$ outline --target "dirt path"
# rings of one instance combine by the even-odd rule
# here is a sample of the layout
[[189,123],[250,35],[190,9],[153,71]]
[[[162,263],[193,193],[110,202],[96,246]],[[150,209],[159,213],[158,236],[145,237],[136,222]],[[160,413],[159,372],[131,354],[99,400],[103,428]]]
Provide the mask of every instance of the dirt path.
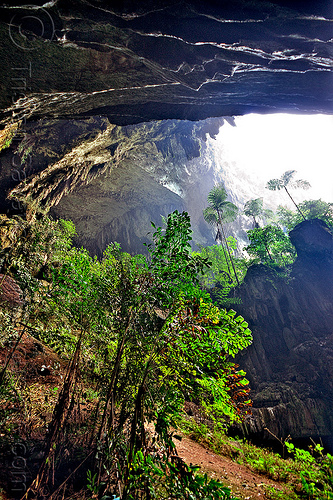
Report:
[[[200,466],[203,473],[207,473],[210,477],[220,480],[226,486],[230,487],[234,495],[244,500],[262,500],[270,497],[265,495],[266,485],[272,486],[276,490],[284,491],[281,485],[256,473],[250,471],[247,467],[238,464],[227,458],[216,454],[197,443],[185,437],[180,441],[175,441],[178,454],[189,464]],[[285,500],[289,498],[288,493],[285,493]]]

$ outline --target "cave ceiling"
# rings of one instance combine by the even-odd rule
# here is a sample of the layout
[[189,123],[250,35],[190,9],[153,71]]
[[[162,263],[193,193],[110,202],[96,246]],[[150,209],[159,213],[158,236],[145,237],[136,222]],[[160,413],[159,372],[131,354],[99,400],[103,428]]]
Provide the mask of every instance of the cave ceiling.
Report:
[[[2,51],[0,62],[0,116],[2,128],[10,131],[18,127],[13,144],[1,156],[1,184],[0,209],[8,212],[8,194],[13,190],[17,199],[37,201],[52,209],[56,215],[72,218],[79,228],[80,240],[100,253],[107,242],[116,237],[129,249],[140,248],[146,223],[157,213],[164,214],[173,208],[191,208],[196,222],[197,241],[204,242],[209,238],[195,207],[196,192],[202,203],[211,185],[220,180],[209,159],[209,140],[215,137],[225,117],[257,112],[323,113],[332,114],[333,4],[329,1],[257,1],[241,0],[212,2],[163,0],[159,1],[71,1],[54,0],[27,6],[23,2],[1,7],[0,35]],[[13,155],[19,156],[24,177],[13,173]]]
[[[23,99],[14,105],[16,113],[30,117],[74,117],[101,114],[108,117],[111,122],[120,125],[167,118],[198,120],[213,116],[234,115],[252,112],[266,112],[284,111],[308,113],[332,113],[332,85],[333,5],[331,1],[311,1],[277,2],[240,0],[211,2],[166,0],[162,1],[119,2],[91,1],[57,1],[45,2],[42,9],[1,8],[3,53],[1,60],[1,108],[7,108],[17,96]],[[12,89],[15,76],[27,79],[26,99],[22,89]],[[32,66],[29,75],[13,69],[27,67]]]

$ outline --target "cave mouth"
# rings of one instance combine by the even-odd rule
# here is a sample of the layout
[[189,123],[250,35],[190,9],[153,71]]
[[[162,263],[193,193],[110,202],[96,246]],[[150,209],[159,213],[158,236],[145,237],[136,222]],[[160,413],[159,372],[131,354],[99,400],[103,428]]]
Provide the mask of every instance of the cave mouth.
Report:
[[[264,115],[252,114],[233,117],[208,118],[200,121],[178,120],[160,120],[122,126],[112,124],[106,117],[98,116],[74,119],[45,119],[27,122],[24,132],[14,138],[11,148],[1,153],[0,162],[3,190],[3,211],[9,208],[4,194],[17,185],[17,166],[21,161],[21,169],[28,180],[21,185],[20,199],[28,194],[51,206],[51,214],[55,217],[73,220],[77,228],[77,244],[86,246],[92,254],[100,256],[110,241],[118,241],[124,250],[133,253],[145,252],[144,243],[149,242],[150,221],[160,225],[163,217],[175,209],[188,211],[191,216],[194,246],[214,244],[215,233],[203,220],[202,212],[206,205],[208,192],[216,183],[223,183],[230,199],[242,211],[246,201],[262,197],[267,208],[276,210],[279,204],[294,208],[284,192],[273,192],[265,189],[268,180],[280,177],[286,170],[296,170],[297,177],[309,181],[312,187],[307,190],[292,190],[296,202],[313,199],[333,200],[333,174],[330,164],[330,139],[333,134],[333,116],[320,114],[306,115],[277,113]],[[236,221],[228,226],[227,233],[236,235],[240,250],[247,241],[246,232],[252,221],[240,214]]]
[[328,202],[333,201],[333,172],[331,166],[331,160],[330,143],[333,132],[333,115],[313,114],[309,115],[297,114],[276,113],[267,115],[257,114],[251,114],[235,117],[233,127],[228,123],[221,129],[217,137],[217,147],[219,151],[220,161],[225,165],[233,165],[241,175],[246,174],[257,180],[261,195],[268,199],[270,203],[274,205],[274,197],[277,204],[285,204],[289,206],[289,199],[277,201],[281,197],[269,196],[269,192],[262,190],[262,182],[266,182],[272,178],[278,178],[287,170],[296,170],[297,176],[310,182],[311,188],[307,191],[295,192],[295,197],[299,201],[306,199],[322,199]]
[[[276,211],[279,205],[295,208],[284,192],[274,192],[264,189],[269,179],[280,177],[286,170],[296,170],[296,177],[309,181],[311,186],[309,190],[295,189],[292,194],[297,203],[311,199],[333,200],[333,172],[330,166],[330,139],[333,134],[333,117],[329,115],[307,115],[277,113],[264,115],[254,114],[232,117],[211,118],[195,122],[184,120],[165,120],[122,127],[126,139],[129,134],[142,134],[140,143],[134,146],[134,151],[126,155],[116,170],[65,197],[54,210],[57,216],[72,218],[78,227],[79,243],[84,234],[84,243],[92,253],[100,255],[108,241],[118,241],[125,251],[143,253],[146,249],[144,243],[149,242],[150,221],[160,225],[162,217],[175,209],[188,211],[191,217],[193,232],[193,248],[214,243],[215,233],[203,220],[202,211],[206,207],[208,191],[216,184],[222,182],[227,190],[229,199],[239,207],[240,216],[226,229],[228,235],[235,234],[240,253],[247,242],[246,229],[251,228],[251,221],[241,213],[247,200],[263,197],[265,207]],[[109,150],[116,154],[118,143]],[[80,213],[75,209],[80,205]]]

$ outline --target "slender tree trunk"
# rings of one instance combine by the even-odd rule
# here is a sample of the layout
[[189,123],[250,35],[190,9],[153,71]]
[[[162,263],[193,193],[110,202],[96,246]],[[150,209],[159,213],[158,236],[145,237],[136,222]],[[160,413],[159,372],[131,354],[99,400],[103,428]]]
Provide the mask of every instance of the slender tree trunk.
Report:
[[253,216],[254,226],[254,228],[259,228],[260,226],[255,217],[256,216]]
[[273,261],[273,259],[270,252],[268,247],[266,243],[263,245],[265,245],[266,251],[270,259]]
[[75,351],[66,372],[63,386],[60,392],[59,397],[54,409],[52,420],[50,424],[46,446],[43,459],[38,472],[37,476],[24,495],[21,500],[26,500],[31,497],[31,493],[35,495],[34,498],[42,498],[39,494],[42,485],[47,485],[49,469],[53,460],[53,465],[54,463],[55,445],[63,429],[64,424],[70,409],[70,397],[73,392],[77,377],[79,366],[79,359],[84,331],[82,328],[77,342]]
[[[131,425],[130,441],[129,446],[128,460],[126,468],[125,475],[127,477],[137,449],[137,445],[138,443],[142,449],[146,443],[146,439],[144,425],[144,412],[143,403],[146,390],[145,388],[148,375],[152,360],[156,353],[156,349],[158,341],[164,330],[165,323],[164,323],[158,334],[153,346],[143,374],[142,380],[138,388],[135,403],[134,413]],[[138,422],[140,422],[140,439],[139,444],[137,437],[137,432]],[[123,492],[123,496],[125,499],[127,495],[128,485],[125,485]]]
[[290,198],[291,200],[294,204],[296,208],[300,214],[302,216],[303,220],[306,220],[306,218],[296,203],[293,199],[289,192],[290,191],[288,191],[286,186],[284,186],[284,188],[286,192]]
[[0,386],[1,386],[4,380],[6,371],[9,364],[25,332],[26,328],[25,325],[20,335],[16,342],[16,343],[8,357],[4,366],[0,374]]
[[230,260],[234,273],[238,286],[240,284],[236,271],[232,257],[227,242],[223,227],[221,217],[219,210],[217,210],[219,221],[224,239],[225,240],[225,244],[229,255]]
[[[221,242],[221,247],[222,245],[224,255],[228,270],[229,275],[231,276],[231,271],[227,255],[224,244],[222,239],[220,240]],[[217,228],[219,233],[219,227],[217,223]]]
[[130,327],[133,314],[133,312],[131,309],[128,319],[127,325],[123,334],[123,337],[119,345],[112,373],[108,391],[105,405],[97,440],[98,442],[101,438],[107,420],[108,410],[111,401],[111,424],[113,427],[114,419],[114,391],[115,383],[119,370],[121,362],[123,352],[125,347],[125,343],[127,339],[127,334]]

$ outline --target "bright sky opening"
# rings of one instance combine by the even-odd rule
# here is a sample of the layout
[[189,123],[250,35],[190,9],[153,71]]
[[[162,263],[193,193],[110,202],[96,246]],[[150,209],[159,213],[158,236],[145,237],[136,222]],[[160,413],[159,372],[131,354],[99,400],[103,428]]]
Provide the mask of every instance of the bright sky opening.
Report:
[[333,202],[333,115],[316,115],[278,114],[264,115],[251,114],[235,118],[236,128],[226,123],[221,128],[217,138],[223,149],[223,155],[226,162],[234,162],[239,169],[265,181],[280,177],[286,170],[296,170],[295,179],[303,179],[309,181],[312,188],[304,192],[304,199],[321,199],[328,202]]

